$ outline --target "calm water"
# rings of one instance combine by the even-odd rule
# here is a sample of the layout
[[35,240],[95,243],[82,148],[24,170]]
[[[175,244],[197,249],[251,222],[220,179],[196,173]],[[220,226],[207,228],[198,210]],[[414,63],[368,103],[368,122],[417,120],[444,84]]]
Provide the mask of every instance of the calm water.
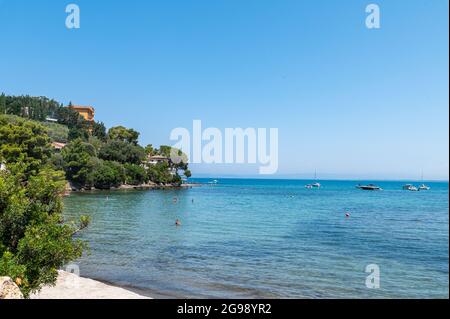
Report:
[[[69,219],[81,214],[92,215],[92,225],[80,236],[90,243],[90,253],[79,261],[81,275],[132,288],[142,293],[155,297],[272,298],[365,298],[396,297],[415,298],[449,298],[449,194],[448,183],[428,183],[432,190],[420,192],[401,191],[401,182],[378,182],[385,191],[377,192],[355,190],[356,182],[325,181],[321,190],[304,189],[305,181],[273,180],[244,180],[220,179],[218,184],[183,190],[157,191],[122,191],[72,195],[65,200],[65,212]],[[365,267],[369,264],[378,264],[381,272],[381,289],[367,289]],[[178,217],[183,225],[177,228],[173,224]],[[345,211],[351,211],[351,218],[345,218]],[[177,203],[172,202],[175,196],[179,199]]]

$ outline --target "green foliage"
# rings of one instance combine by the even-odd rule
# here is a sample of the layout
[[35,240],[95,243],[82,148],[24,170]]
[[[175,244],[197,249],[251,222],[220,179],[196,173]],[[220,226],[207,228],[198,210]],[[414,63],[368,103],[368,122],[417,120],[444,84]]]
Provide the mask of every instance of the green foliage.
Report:
[[99,152],[99,158],[105,160],[114,161],[125,164],[125,163],[136,164],[141,164],[145,157],[145,152],[143,148],[138,145],[123,141],[119,140],[111,140],[102,147]]
[[99,139],[99,140],[106,141],[107,136],[106,129],[106,128],[103,122],[94,122],[92,125],[92,136],[93,136]]
[[8,117],[0,115],[0,157],[8,166],[12,170],[16,172],[20,172],[27,176],[37,173],[39,167],[43,165],[50,156],[51,152],[50,140],[45,127],[34,122],[21,119],[17,119],[12,123]]
[[67,178],[78,186],[90,188],[93,183],[92,174],[97,161],[95,158],[96,153],[94,147],[90,144],[84,142],[80,139],[77,139],[66,146],[62,151],[62,155]]
[[7,96],[3,93],[0,97],[0,110],[2,114],[8,114],[20,116],[28,118],[33,120],[40,121],[45,121],[46,117],[54,115],[61,106],[58,102],[44,97],[18,96]]
[[87,130],[89,128],[90,124],[90,123],[83,118],[79,113],[74,110],[69,108],[61,107],[56,110],[56,118],[60,124],[66,125],[69,129],[74,128]]
[[188,169],[187,168],[184,172],[184,174],[186,178],[190,178],[192,175],[191,171]]
[[49,165],[54,169],[57,170],[61,170],[63,171],[65,167],[65,164],[64,159],[61,153],[53,153],[49,161]]
[[85,129],[76,127],[72,127],[74,128],[70,128],[68,134],[68,140],[70,141],[78,139],[81,139],[85,141],[88,140],[89,136],[89,131]]
[[152,156],[156,155],[156,150],[154,149],[152,144],[150,144],[146,146],[145,149],[144,149],[147,156]]
[[88,142],[90,144],[94,147],[96,153],[98,154],[100,150],[104,145],[104,141],[94,136],[90,136],[92,137],[89,137]]
[[100,189],[109,189],[113,187],[117,187],[124,183],[125,179],[125,173],[124,169],[122,165],[116,162],[106,161],[100,161],[96,166],[93,175],[93,180],[95,188]]
[[120,141],[130,143],[137,145],[138,143],[138,139],[140,134],[136,131],[132,129],[128,129],[122,126],[112,127],[108,132],[108,137],[112,140]]
[[63,143],[67,143],[69,139],[69,130],[67,126],[55,123],[43,122],[42,125],[43,125],[47,128],[48,134],[51,140],[57,142]]
[[134,164],[126,164],[124,165],[126,176],[126,183],[129,185],[139,185],[144,183],[148,181],[146,170],[142,166]]
[[149,166],[147,174],[148,174],[148,179],[154,183],[163,184],[171,183],[173,180],[173,176],[170,172],[170,167],[168,163],[164,162],[157,163],[159,164]]
[[7,113],[6,106],[6,96],[3,92],[0,96],[0,114],[5,114]]
[[[14,172],[24,172],[24,178],[35,173],[38,167],[45,164],[57,170],[64,169],[67,179],[77,188],[89,189],[96,185],[100,188],[108,188],[117,186],[123,183],[137,185],[151,180],[157,183],[179,183],[178,170],[184,170],[185,177],[191,175],[187,165],[187,157],[180,150],[163,145],[159,150],[148,144],[145,149],[138,145],[139,132],[120,126],[111,128],[107,134],[104,123],[87,121],[75,111],[47,98],[23,96],[19,97],[7,96],[3,93],[0,97],[0,112],[8,115],[0,115],[0,160],[8,165],[8,169]],[[171,158],[168,163],[161,163],[156,166],[150,165],[145,165],[146,156],[161,155]],[[59,154],[50,146],[49,141],[69,143]],[[41,121],[48,117],[56,119],[59,123],[41,123],[23,120],[23,117]],[[22,136],[26,133],[27,145],[21,142],[9,143],[17,135]],[[32,140],[31,135],[37,137]]]
[[21,287],[26,296],[32,291],[36,290],[46,284],[55,283],[57,276],[57,269],[71,261],[81,257],[83,249],[86,246],[79,240],[73,240],[73,236],[77,229],[70,225],[61,225],[57,216],[49,216],[47,221],[36,224],[32,224],[28,226],[24,236],[19,243],[16,255],[17,264],[25,266],[25,275],[28,285]]
[[[2,157],[6,160],[7,169],[0,172],[0,276],[9,276],[16,282],[26,297],[32,292],[40,289],[43,285],[54,284],[56,280],[57,270],[65,264],[81,256],[84,245],[80,240],[74,240],[73,235],[88,225],[88,217],[83,217],[78,225],[74,223],[68,224],[63,224],[61,194],[64,190],[65,182],[63,172],[52,169],[47,163],[47,147],[49,139],[43,126],[27,121],[6,122],[2,117],[0,124]],[[11,150],[18,156],[14,161]]]

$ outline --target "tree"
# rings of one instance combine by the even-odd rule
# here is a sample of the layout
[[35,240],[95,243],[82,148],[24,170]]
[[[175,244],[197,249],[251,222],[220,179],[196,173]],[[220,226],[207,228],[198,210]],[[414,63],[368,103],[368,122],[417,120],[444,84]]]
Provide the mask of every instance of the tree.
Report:
[[16,173],[20,172],[27,176],[37,173],[38,169],[45,163],[50,156],[51,152],[50,140],[45,127],[32,121],[28,121],[18,118],[12,120],[6,116],[0,115],[0,158]]
[[128,129],[122,126],[118,126],[110,129],[109,129],[108,133],[109,139],[113,140],[131,143],[135,145],[139,144],[138,143],[138,139],[140,134],[136,131],[132,129]]
[[161,162],[157,164],[149,166],[148,171],[147,169],[148,179],[155,183],[160,184],[165,184],[172,183],[173,181],[174,175],[171,174],[169,164],[166,162]]
[[104,160],[114,161],[125,164],[126,163],[139,165],[144,160],[145,156],[145,152],[143,148],[137,145],[131,144],[127,142],[119,140],[112,140],[102,146],[99,152],[99,157]]
[[50,158],[49,161],[50,166],[54,169],[64,171],[65,165],[64,159],[61,153],[53,153]]
[[126,164],[124,165],[126,177],[126,183],[129,185],[139,185],[145,183],[147,180],[147,175],[145,170],[142,166],[134,164]]
[[0,114],[6,114],[6,96],[3,92],[0,96]]
[[103,122],[93,122],[92,127],[92,136],[93,136],[99,139],[99,140],[106,141],[107,136],[106,129],[106,128]]
[[[80,257],[85,244],[79,240],[74,240],[74,235],[89,224],[89,218],[83,216],[78,223],[63,223],[61,194],[65,186],[64,173],[50,168],[47,164],[47,155],[48,138],[43,127],[32,122],[21,120],[14,122],[6,122],[0,118],[1,156],[7,160],[7,170],[0,171],[0,276],[9,276],[16,282],[26,297],[32,292],[39,290],[43,285],[54,284],[57,276],[57,270],[65,264]],[[19,155],[15,160],[12,154]]]
[[43,122],[42,125],[43,125],[47,128],[48,134],[51,140],[57,142],[63,143],[67,143],[69,140],[69,130],[67,126],[55,123]]
[[68,136],[68,140],[71,141],[78,139],[81,139],[85,141],[88,140],[89,136],[89,132],[87,130],[77,127],[73,127],[69,129]]
[[192,175],[191,171],[188,169],[187,168],[184,172],[184,174],[186,178],[190,178]]
[[63,174],[49,169],[45,169],[29,179],[28,183],[24,184],[18,176],[5,171],[0,174],[0,276],[8,276],[14,279],[26,297],[32,292],[40,289],[43,285],[52,284],[56,281],[57,269],[69,262],[80,257],[85,244],[78,240],[73,240],[73,235],[78,231],[87,226],[87,220],[85,216],[79,225],[62,223],[62,204],[60,194],[64,188]]
[[152,144],[148,144],[145,148],[145,152],[147,156],[151,156],[156,155],[156,150],[154,149]]
[[95,154],[95,148],[90,144],[84,142],[80,139],[77,139],[66,146],[61,153],[64,160],[65,171],[67,178],[81,188],[89,188],[93,185],[92,174],[93,170],[96,164]]
[[125,179],[125,175],[124,168],[119,163],[107,161],[100,161],[96,167],[93,173],[93,181],[95,188],[100,189],[109,189],[113,187],[118,187],[123,183]]
[[71,132],[69,132],[69,140],[73,140],[78,138],[82,138],[87,139],[90,134],[91,124],[90,122],[85,120],[79,113],[72,109],[63,107],[58,107],[55,112],[55,115],[59,123],[67,126]]
[[[181,183],[181,178],[178,178],[179,176],[178,172],[179,170],[183,170],[186,177],[186,171],[188,170],[188,158],[186,154],[184,153],[179,149],[170,146],[162,145],[159,150],[159,154],[160,154],[168,158],[169,158],[169,168],[170,170],[175,172],[174,176],[177,176],[177,181],[180,180]],[[188,174],[190,178],[191,172],[189,171],[187,174]]]

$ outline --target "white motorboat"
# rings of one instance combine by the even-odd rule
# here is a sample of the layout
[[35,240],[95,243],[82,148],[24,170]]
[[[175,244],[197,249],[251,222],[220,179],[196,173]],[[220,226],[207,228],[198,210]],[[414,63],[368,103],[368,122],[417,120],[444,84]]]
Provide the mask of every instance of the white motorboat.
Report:
[[373,184],[364,185],[360,185],[360,184],[356,186],[359,189],[364,190],[377,191],[382,190],[382,188]]

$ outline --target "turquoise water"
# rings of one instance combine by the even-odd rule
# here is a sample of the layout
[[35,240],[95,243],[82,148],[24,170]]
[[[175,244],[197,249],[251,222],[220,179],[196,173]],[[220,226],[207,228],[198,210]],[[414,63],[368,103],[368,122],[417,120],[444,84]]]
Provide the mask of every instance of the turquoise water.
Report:
[[[281,180],[252,180],[220,179],[218,185],[206,185],[185,190],[123,191],[74,194],[65,199],[65,212],[68,219],[84,213],[92,216],[92,225],[80,236],[90,243],[90,253],[78,261],[82,275],[134,289],[149,296],[187,298],[444,298],[449,298],[449,194],[448,183],[427,183],[433,188],[429,191],[411,192],[401,190],[402,182],[378,182],[384,190],[379,192],[357,190],[353,181],[323,181],[323,189],[304,189],[305,181]],[[365,284],[367,274],[364,269],[370,264],[377,264],[380,269],[380,289],[368,289]],[[178,217],[183,225],[175,228],[174,223]],[[345,217],[346,210],[352,214],[350,218]]]

